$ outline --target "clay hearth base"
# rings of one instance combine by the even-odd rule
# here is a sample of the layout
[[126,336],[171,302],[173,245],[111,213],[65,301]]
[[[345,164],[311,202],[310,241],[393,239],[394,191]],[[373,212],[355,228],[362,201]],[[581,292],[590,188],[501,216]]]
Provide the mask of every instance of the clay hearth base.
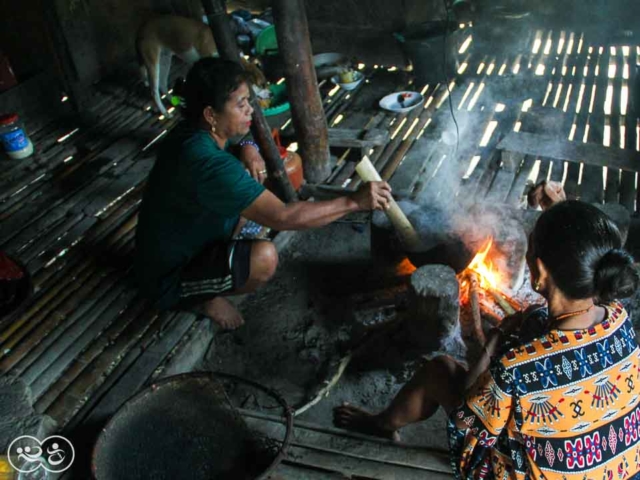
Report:
[[406,329],[410,341],[415,346],[428,358],[442,354],[448,354],[459,360],[464,360],[466,356],[466,348],[461,336],[461,331],[459,319],[459,283],[454,271],[449,267],[442,265],[430,265],[419,268],[412,274],[410,284],[409,314],[406,320]]

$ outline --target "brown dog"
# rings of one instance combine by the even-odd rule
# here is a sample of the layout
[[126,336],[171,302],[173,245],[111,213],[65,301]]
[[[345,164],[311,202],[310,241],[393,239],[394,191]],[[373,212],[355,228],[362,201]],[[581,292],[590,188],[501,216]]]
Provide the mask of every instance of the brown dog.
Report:
[[[210,27],[202,22],[185,17],[170,15],[163,15],[152,18],[142,25],[138,33],[136,44],[138,59],[151,91],[151,95],[159,111],[167,117],[171,116],[163,105],[160,94],[166,94],[168,90],[168,82],[171,58],[175,55],[187,63],[194,63],[202,58],[216,56],[217,50]],[[261,71],[254,65],[243,58],[242,62],[245,68],[249,72],[252,82],[258,85],[264,85],[266,81]]]

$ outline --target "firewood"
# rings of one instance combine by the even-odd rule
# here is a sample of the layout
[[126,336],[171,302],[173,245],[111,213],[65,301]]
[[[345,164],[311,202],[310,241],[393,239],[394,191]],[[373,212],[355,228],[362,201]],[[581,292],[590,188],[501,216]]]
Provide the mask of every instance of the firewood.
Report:
[[482,319],[480,309],[478,291],[478,276],[473,272],[468,272],[467,274],[469,297],[469,302],[474,324],[474,334],[481,345],[485,345],[486,340],[482,326]]
[[485,299],[481,299],[480,302],[481,314],[483,318],[487,321],[494,327],[501,325],[502,317],[495,313],[493,309],[493,305]]
[[321,387],[310,401],[295,410],[294,416],[298,416],[313,407],[323,399],[329,396],[331,391],[339,381],[347,367],[354,358],[357,358],[365,354],[372,348],[377,348],[377,342],[384,341],[386,342],[391,334],[399,329],[403,325],[401,320],[396,319],[382,325],[371,328],[369,333],[359,344],[355,346],[335,364],[337,367],[334,374],[323,382]]
[[324,398],[328,397],[331,391],[339,381],[352,358],[352,353],[349,353],[340,360],[336,373],[329,379],[324,381],[325,386],[319,390],[313,399],[295,411],[293,416],[298,416],[300,415],[318,403]]
[[491,294],[494,299],[499,305],[502,310],[504,310],[507,315],[511,315],[516,313],[516,311],[511,305],[505,298],[502,294],[491,288],[486,290]]

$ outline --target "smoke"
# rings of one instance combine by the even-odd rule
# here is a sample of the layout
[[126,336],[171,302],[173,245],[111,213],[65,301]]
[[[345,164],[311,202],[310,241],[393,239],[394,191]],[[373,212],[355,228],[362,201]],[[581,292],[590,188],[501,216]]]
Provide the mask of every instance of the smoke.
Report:
[[[525,124],[538,133],[558,134],[566,137],[572,121],[562,110],[562,105],[570,99],[566,87],[554,117],[547,115],[553,101],[539,115],[539,125],[521,118],[520,110],[525,100],[532,99],[534,110],[542,105],[549,84],[565,74],[562,70],[552,73],[555,68],[576,66],[575,71],[566,75],[565,85],[574,84],[573,96],[577,95],[576,85],[583,79],[581,73],[589,54],[588,48],[612,45],[636,45],[640,4],[637,0],[556,2],[548,0],[536,3],[515,0],[501,3],[485,1],[477,10],[479,16],[473,23],[473,28],[463,30],[459,36],[460,43],[471,34],[473,38],[472,48],[457,60],[468,62],[466,76],[456,76],[452,106],[447,98],[437,109],[430,127],[419,141],[414,143],[410,155],[425,159],[425,168],[419,173],[409,217],[423,240],[423,247],[427,250],[456,239],[473,251],[478,251],[488,237],[493,237],[501,254],[496,261],[500,269],[507,269],[516,277],[523,271],[526,237],[522,211],[505,205],[496,205],[475,197],[477,186],[487,161],[487,155],[500,134],[504,135],[519,119],[524,132]],[[478,144],[479,137],[478,110],[494,112],[497,104],[505,105],[500,122],[487,147]],[[476,92],[481,81],[486,83],[477,103],[470,107],[472,93],[460,109],[465,91]],[[494,64],[491,76],[469,70],[477,68],[481,57]],[[467,174],[472,157],[482,155],[482,162],[467,182],[460,180]],[[536,72],[537,64],[544,64],[546,69],[541,75]],[[459,137],[450,111],[454,113],[458,123]],[[640,99],[640,79],[636,79],[638,92]],[[475,82],[475,90],[470,88],[470,82]],[[632,94],[632,101],[640,103]],[[533,110],[527,117],[535,117]],[[511,124],[503,119],[514,119]]]
[[399,203],[423,241],[421,252],[410,252],[409,257],[416,266],[431,263],[444,263],[461,272],[469,263],[475,254],[488,245],[488,241],[493,241],[490,257],[496,269],[500,272],[504,288],[517,289],[522,283],[524,276],[525,258],[527,243],[522,210],[503,204],[452,202],[444,209],[436,205],[419,205],[407,202]]

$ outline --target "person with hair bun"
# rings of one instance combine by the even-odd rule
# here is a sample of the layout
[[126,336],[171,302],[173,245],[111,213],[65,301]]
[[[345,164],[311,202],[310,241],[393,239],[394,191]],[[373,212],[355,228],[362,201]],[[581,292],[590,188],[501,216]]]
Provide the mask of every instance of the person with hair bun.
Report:
[[431,417],[441,405],[448,415],[450,457],[456,478],[545,479],[581,480],[586,479],[624,479],[640,477],[640,353],[633,324],[619,299],[634,295],[640,280],[633,258],[623,249],[619,231],[611,219],[595,206],[576,201],[560,201],[541,214],[529,239],[527,258],[533,288],[546,299],[546,307],[536,306],[503,320],[499,328],[490,335],[483,356],[470,373],[451,358],[444,356],[428,361],[400,391],[387,409],[378,414],[371,414],[346,403],[334,410],[334,422],[337,426],[389,438],[397,438],[400,427]]
[[362,185],[354,194],[328,201],[284,203],[263,187],[265,164],[254,142],[242,142],[232,149],[230,139],[249,133],[253,109],[251,105],[248,76],[239,64],[215,58],[207,58],[194,63],[179,93],[184,99],[184,119],[166,138],[158,149],[157,160],[148,178],[139,215],[136,236],[136,274],[141,293],[151,299],[159,309],[194,311],[205,315],[224,328],[233,329],[243,324],[243,317],[225,297],[254,291],[273,276],[279,260],[274,245],[267,241],[243,241],[234,239],[247,219],[276,230],[295,230],[324,226],[351,212],[388,208],[392,191],[386,182],[373,182]]

